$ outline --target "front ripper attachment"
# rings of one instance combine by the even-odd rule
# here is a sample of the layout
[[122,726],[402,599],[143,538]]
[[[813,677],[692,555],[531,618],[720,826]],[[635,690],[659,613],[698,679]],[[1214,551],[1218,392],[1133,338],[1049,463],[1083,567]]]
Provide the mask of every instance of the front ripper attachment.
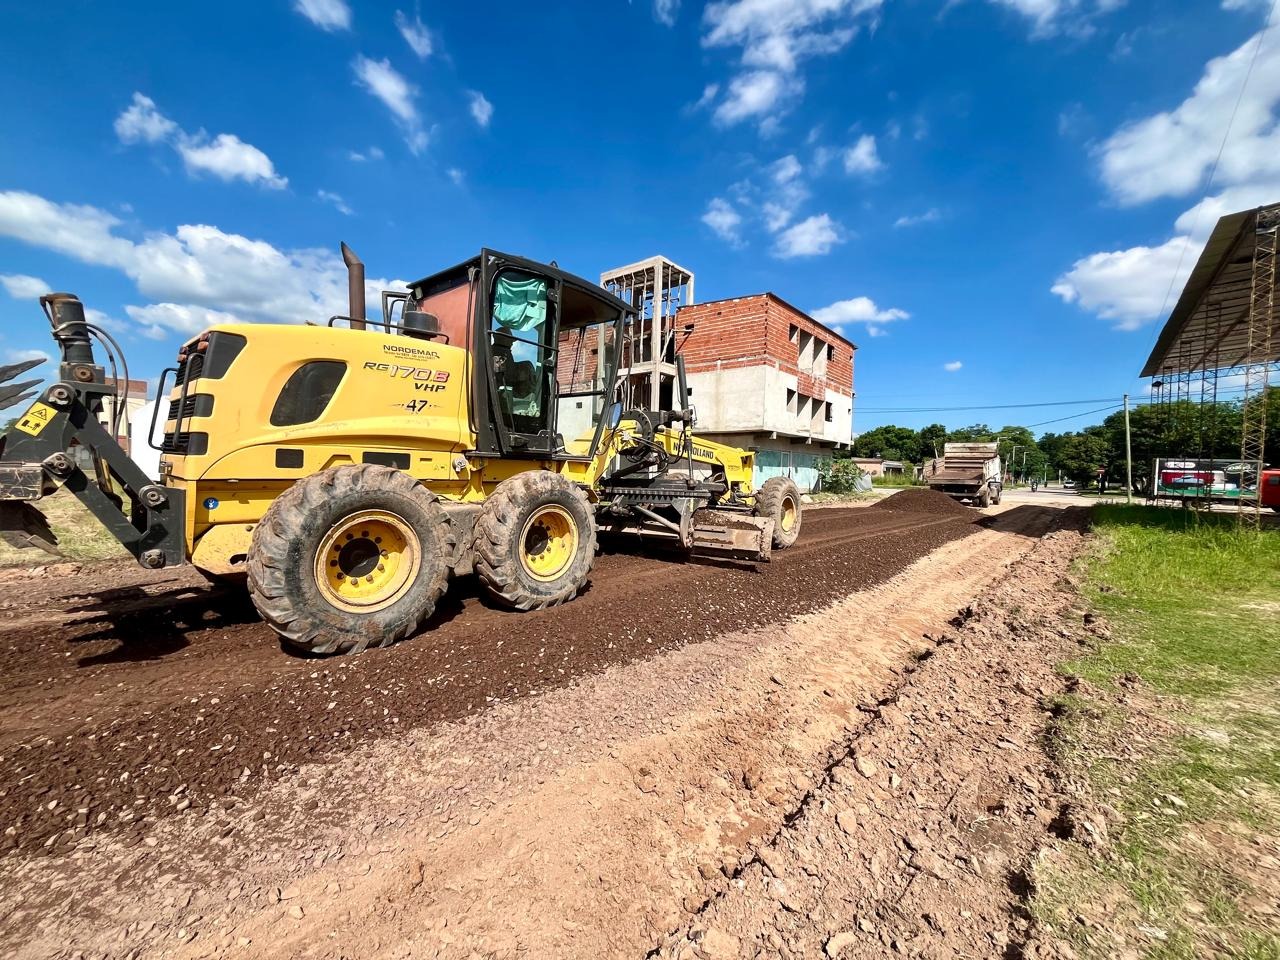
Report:
[[[105,396],[113,395],[117,385],[108,382],[94,359],[82,303],[71,294],[50,294],[41,298],[61,352],[60,381],[50,384],[0,438],[0,538],[17,547],[37,547],[57,554],[57,540],[35,502],[63,488],[73,494],[142,565],[155,568],[182,564],[186,558],[183,534],[184,492],[152,482],[97,420]],[[36,396],[27,390],[40,380],[5,387],[7,381],[34,367],[37,361],[0,367],[0,408]]]

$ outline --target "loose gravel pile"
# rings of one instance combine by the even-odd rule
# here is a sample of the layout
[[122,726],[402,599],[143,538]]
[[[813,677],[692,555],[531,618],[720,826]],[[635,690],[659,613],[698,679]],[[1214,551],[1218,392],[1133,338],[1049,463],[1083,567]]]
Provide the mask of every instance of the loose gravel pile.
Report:
[[943,493],[929,489],[916,487],[904,489],[874,504],[868,509],[942,517],[947,516],[965,516],[971,518],[975,517],[974,511]]

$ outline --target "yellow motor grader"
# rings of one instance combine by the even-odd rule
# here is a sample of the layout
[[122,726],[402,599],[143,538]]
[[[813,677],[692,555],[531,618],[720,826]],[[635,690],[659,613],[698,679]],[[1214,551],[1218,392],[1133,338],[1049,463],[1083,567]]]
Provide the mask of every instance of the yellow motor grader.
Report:
[[678,363],[677,410],[653,410],[624,404],[628,369],[641,352],[629,335],[636,308],[588,281],[547,265],[486,249],[468,261],[382,295],[382,321],[366,319],[363,263],[343,244],[350,286],[349,313],[315,325],[231,324],[215,326],[186,343],[160,379],[158,396],[169,386],[158,480],[144,475],[100,421],[107,409],[117,418],[124,402],[94,354],[94,339],[120,354],[109,333],[89,323],[78,297],[54,292],[40,298],[61,355],[57,379],[35,393],[36,380],[5,386],[32,364],[0,367],[0,407],[35,399],[0,439],[0,533],[12,544],[56,550],[56,538],[36,503],[61,487],[73,493],[144,567],[161,568],[189,562],[212,579],[245,580],[255,607],[288,646],[315,653],[344,653],[389,644],[413,634],[432,613],[452,577],[474,573],[494,599],[524,611],[573,599],[589,578],[600,530],[637,532],[673,540],[687,551],[762,561],[795,541],[801,526],[800,495],[792,480],[777,477],[752,490],[753,453],[695,437],[683,363]]

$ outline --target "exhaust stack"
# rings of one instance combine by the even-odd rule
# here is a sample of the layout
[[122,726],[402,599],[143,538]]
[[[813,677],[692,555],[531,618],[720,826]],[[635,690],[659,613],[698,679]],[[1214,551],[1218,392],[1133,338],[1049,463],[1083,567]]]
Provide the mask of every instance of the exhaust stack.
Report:
[[346,243],[341,242],[341,252],[348,271],[349,301],[348,314],[351,330],[366,330],[365,270],[363,262]]

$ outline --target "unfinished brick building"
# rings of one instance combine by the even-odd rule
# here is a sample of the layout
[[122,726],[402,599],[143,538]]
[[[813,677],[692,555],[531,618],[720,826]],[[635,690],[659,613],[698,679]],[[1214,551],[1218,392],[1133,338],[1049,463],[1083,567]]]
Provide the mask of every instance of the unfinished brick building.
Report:
[[813,489],[821,462],[852,441],[854,344],[771,292],[695,304],[693,273],[660,255],[603,273],[600,284],[633,305],[638,313],[621,373],[632,401],[668,410],[673,406],[676,353],[684,356],[699,435],[757,451],[755,483],[776,475],[791,476],[804,492]]
[[757,451],[757,484],[772,475],[791,475],[805,492],[816,483],[820,462],[851,443],[852,427],[854,344],[774,294],[762,294],[680,307],[677,316],[677,338],[687,367],[692,400],[698,412],[698,434]]

